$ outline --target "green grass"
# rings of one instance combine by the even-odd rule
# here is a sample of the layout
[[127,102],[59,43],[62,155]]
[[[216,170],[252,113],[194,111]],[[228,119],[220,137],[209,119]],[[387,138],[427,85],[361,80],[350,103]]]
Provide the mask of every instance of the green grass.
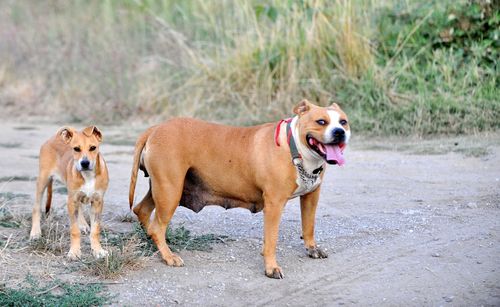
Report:
[[[317,0],[225,0],[215,1],[193,0],[55,1],[48,4],[33,0],[2,2],[0,27],[10,30],[0,33],[0,40],[6,42],[0,53],[0,57],[5,60],[0,66],[0,102],[6,100],[5,114],[59,115],[52,120],[100,123],[138,121],[158,121],[174,116],[191,116],[238,125],[244,125],[276,120],[291,115],[292,106],[304,98],[325,106],[336,100],[349,115],[352,129],[357,133],[376,135],[394,134],[399,135],[471,134],[500,128],[500,97],[498,53],[500,16],[498,1],[434,0],[343,1]],[[129,145],[129,141],[116,138],[110,144]]]
[[18,181],[32,181],[36,179],[36,177],[25,176],[21,176],[16,175],[12,176],[6,176],[0,177],[0,182]]
[[29,131],[36,130],[36,127],[32,126],[17,126],[13,128],[14,130],[25,131]]
[[66,186],[58,186],[60,187],[53,188],[53,193],[61,194],[66,196],[68,191]]
[[18,217],[14,215],[4,206],[5,207],[0,207],[0,227],[9,228],[17,228],[21,227],[22,223],[22,220]]
[[8,142],[6,143],[0,143],[0,148],[12,149],[16,148],[20,148],[22,145],[22,143],[16,142]]
[[122,274],[128,269],[133,269],[140,266],[142,257],[144,256],[144,252],[141,248],[142,244],[136,236],[131,236],[127,234],[110,237],[110,234],[105,232],[103,238],[104,236],[106,242],[105,247],[108,251],[108,256],[98,259],[93,258],[91,261],[82,261],[85,267],[85,271],[92,275],[107,279],[112,279],[116,278]]
[[30,195],[23,193],[5,192],[0,192],[0,203],[2,203],[16,199],[27,199],[31,196]]
[[10,288],[0,285],[0,305],[3,306],[83,306],[102,306],[111,303],[112,298],[109,294],[105,292],[103,286],[99,284],[75,284],[64,282],[57,280],[51,282],[43,286],[31,276],[28,275],[23,286],[16,288]]
[[29,242],[30,249],[37,252],[44,253],[50,253],[56,255],[62,255],[66,253],[68,248],[69,240],[69,231],[68,227],[65,222],[59,221],[58,218],[51,214],[49,217],[41,221],[41,230],[42,234],[40,238]]
[[[190,230],[186,229],[183,225],[174,229],[169,227],[167,230],[166,237],[168,245],[174,251],[187,250],[208,251],[212,251],[212,244],[223,243],[229,240],[227,236],[212,234],[192,235]],[[141,243],[141,248],[145,255],[150,255],[158,250],[156,246],[151,238],[147,234],[139,223],[135,223],[133,234],[138,238]]]
[[105,142],[109,145],[122,146],[134,146],[135,144],[135,139],[133,138],[117,138],[109,137],[111,138],[107,138]]

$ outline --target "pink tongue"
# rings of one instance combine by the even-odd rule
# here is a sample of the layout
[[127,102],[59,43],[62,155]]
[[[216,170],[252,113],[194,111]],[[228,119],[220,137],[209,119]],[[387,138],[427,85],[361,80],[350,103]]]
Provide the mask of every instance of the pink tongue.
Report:
[[325,145],[326,151],[326,159],[329,164],[333,164],[335,160],[336,162],[339,166],[341,166],[346,163],[345,162],[344,158],[339,146],[337,145]]

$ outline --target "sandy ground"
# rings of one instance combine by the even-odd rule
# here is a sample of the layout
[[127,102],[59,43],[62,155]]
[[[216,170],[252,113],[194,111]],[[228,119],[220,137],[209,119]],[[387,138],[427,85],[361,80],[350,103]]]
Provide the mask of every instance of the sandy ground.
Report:
[[[225,210],[218,207],[209,207],[196,214],[184,208],[178,209],[173,219],[174,226],[183,225],[197,234],[212,233],[229,236],[226,244],[216,244],[211,252],[179,251],[186,267],[174,268],[165,266],[158,256],[149,257],[140,269],[126,270],[117,280],[108,283],[107,290],[115,296],[114,305],[216,305],[220,306],[257,305],[323,306],[328,305],[452,305],[463,306],[500,305],[500,134],[461,138],[442,138],[429,141],[392,139],[371,140],[354,136],[346,154],[347,164],[343,167],[329,166],[324,180],[317,217],[317,241],[329,252],[329,258],[320,260],[308,259],[300,239],[300,210],[297,200],[290,201],[282,218],[278,247],[278,260],[285,272],[285,280],[273,280],[264,276],[260,250],[262,243],[262,213],[254,214],[242,209]],[[1,205],[19,215],[30,214],[35,182],[30,177],[37,177],[37,155],[40,144],[57,130],[57,126],[33,124],[1,123],[0,131],[0,192],[18,196]],[[63,256],[31,252],[26,243],[30,226],[24,225],[20,229],[0,227],[0,237],[4,243],[10,237],[10,247],[2,249],[0,256],[0,281],[14,286],[29,273],[43,280],[58,278],[79,282],[96,279],[73,267]],[[110,168],[111,182],[105,201],[105,226],[110,230],[129,231],[132,224],[120,221],[129,212],[127,200],[128,182],[132,156],[132,144],[143,127],[107,127],[103,128],[105,143],[101,148]],[[56,193],[53,206],[55,213],[66,222],[64,196]],[[138,195],[143,195],[146,181],[141,177]],[[83,253],[89,254],[88,240],[85,236]]]

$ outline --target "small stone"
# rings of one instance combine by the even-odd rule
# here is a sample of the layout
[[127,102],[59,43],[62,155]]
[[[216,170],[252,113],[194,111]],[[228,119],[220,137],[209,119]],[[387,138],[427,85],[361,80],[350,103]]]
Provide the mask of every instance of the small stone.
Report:
[[467,204],[467,208],[472,209],[476,209],[478,207],[476,203],[472,202],[471,202]]
[[436,253],[432,253],[431,256],[434,257],[441,257],[441,255],[439,253],[435,252]]
[[449,303],[450,302],[452,302],[454,297],[452,296],[447,296],[443,297],[444,300]]
[[478,261],[475,263],[479,264],[482,264],[482,261]]

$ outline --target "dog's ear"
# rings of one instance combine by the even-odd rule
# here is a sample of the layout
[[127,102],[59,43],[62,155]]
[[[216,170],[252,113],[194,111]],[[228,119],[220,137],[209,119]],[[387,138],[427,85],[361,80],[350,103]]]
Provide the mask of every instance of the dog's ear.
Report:
[[82,132],[87,136],[91,136],[94,135],[99,142],[102,142],[102,134],[100,130],[95,126],[88,126],[90,127],[86,127]]
[[69,143],[73,137],[74,133],[74,129],[70,127],[64,127],[60,129],[58,135],[60,136],[64,143],[69,144]]
[[340,106],[336,103],[335,102],[329,107],[339,110],[340,108]]
[[302,115],[305,113],[310,110],[312,104],[308,101],[308,100],[304,99],[298,103],[293,109],[293,113],[294,113],[298,115]]

